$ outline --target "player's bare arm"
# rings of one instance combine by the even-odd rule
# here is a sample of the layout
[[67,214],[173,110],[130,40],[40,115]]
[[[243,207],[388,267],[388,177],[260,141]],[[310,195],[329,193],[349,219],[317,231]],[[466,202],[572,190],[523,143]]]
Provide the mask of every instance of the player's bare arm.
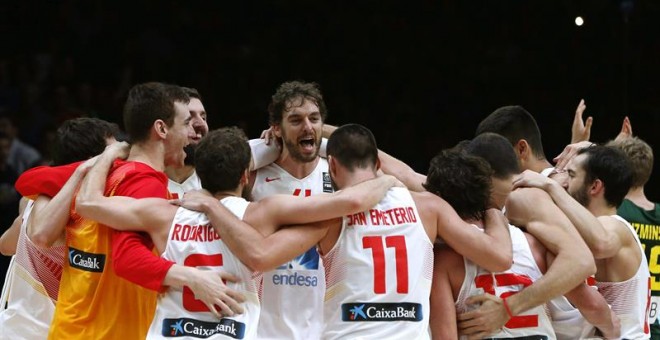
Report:
[[[593,257],[588,248],[566,216],[562,212],[552,201],[548,194],[539,189],[523,188],[512,192],[506,204],[507,216],[513,224],[525,227],[527,232],[534,236],[551,252],[556,255],[555,261],[548,269],[544,276],[531,285],[520,292],[507,298],[507,302],[511,315],[516,315],[566,293],[583,282],[587,277],[595,273],[596,268]],[[509,318],[509,313],[500,298],[486,294],[469,298],[468,303],[483,303],[479,309],[459,315],[459,328],[461,332],[475,337],[484,336],[493,332],[504,325]]]
[[[263,217],[277,225],[301,224],[329,219],[348,214],[364,211],[372,207],[382,199],[390,188],[400,183],[394,176],[383,175],[329,194],[322,194],[305,197],[286,195],[277,195],[265,198],[254,203],[253,213],[268,214]],[[265,230],[253,223],[262,233],[266,234],[274,232],[274,230]]]
[[501,212],[495,209],[489,209],[485,215],[484,232],[460,218],[454,209],[444,200],[438,196],[429,192],[413,193],[418,211],[423,216],[423,220],[429,219],[434,223],[423,223],[428,230],[429,236],[432,242],[438,237],[442,238],[452,249],[469,259],[481,267],[493,272],[503,271],[509,269],[512,263],[512,247],[507,224]]
[[97,158],[93,158],[86,161],[78,167],[57,194],[53,198],[43,195],[39,195],[35,200],[32,212],[27,225],[27,234],[31,241],[36,245],[43,248],[48,248],[57,242],[63,240],[64,232],[67,223],[69,219],[69,210],[76,190],[85,176],[87,172],[94,163]]
[[[434,250],[435,257],[431,292],[430,299],[430,318],[429,322],[431,333],[433,339],[458,339],[458,334],[456,319],[456,312],[454,291],[452,287],[452,274],[456,276],[465,275],[463,257],[448,247],[440,247],[436,246]],[[462,283],[462,278],[456,277],[456,281]]]
[[23,214],[29,200],[23,196],[19,203],[19,214],[14,220],[11,225],[0,237],[0,254],[7,256],[11,256],[15,254],[21,227],[23,220]]
[[599,259],[612,257],[618,252],[622,245],[622,242],[617,232],[604,227],[599,220],[590,211],[577,201],[562,187],[557,182],[539,174],[531,171],[526,171],[514,181],[514,187],[535,187],[546,191],[557,205],[571,221],[593,253],[594,258]]

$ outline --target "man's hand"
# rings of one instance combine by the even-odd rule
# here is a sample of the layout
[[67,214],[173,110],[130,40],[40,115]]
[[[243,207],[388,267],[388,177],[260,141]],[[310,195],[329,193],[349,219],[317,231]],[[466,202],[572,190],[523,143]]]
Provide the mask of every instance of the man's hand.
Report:
[[585,111],[586,107],[585,103],[583,99],[581,99],[576,110],[571,130],[572,134],[571,139],[571,143],[575,143],[583,141],[588,141],[590,137],[590,132],[593,121],[593,117],[589,116],[586,120],[586,122],[583,121],[583,112]]
[[481,339],[501,329],[509,319],[508,315],[501,298],[488,294],[473,296],[467,299],[466,303],[471,304],[482,304],[478,309],[463,313],[458,315],[458,326],[459,334],[468,336],[468,339]]
[[241,314],[244,312],[240,303],[244,302],[245,298],[241,293],[231,289],[225,285],[224,281],[233,282],[239,282],[238,278],[233,275],[228,273],[205,270],[200,270],[196,268],[186,267],[190,272],[190,280],[186,285],[193,291],[195,298],[202,301],[216,317],[221,318],[224,316],[232,316],[236,314]]
[[273,128],[271,127],[270,127],[267,129],[262,131],[260,138],[265,140],[266,145],[270,145],[272,141],[275,141],[277,144],[277,139],[273,132]]
[[564,149],[561,154],[554,158],[553,161],[556,163],[555,168],[556,171],[564,171],[569,161],[577,155],[578,151],[582,149],[590,146],[594,144],[594,143],[587,141],[582,141],[580,142],[574,143],[567,145]]
[[631,123],[629,117],[626,116],[623,121],[622,126],[620,133],[616,136],[615,141],[621,140],[622,139],[629,138],[633,137],[633,133]]
[[514,189],[522,187],[529,187],[538,188],[544,190],[550,185],[551,185],[553,180],[536,172],[529,170],[525,170],[524,172],[514,178],[513,183]]
[[210,204],[217,204],[218,200],[211,195],[211,193],[203,189],[199,189],[186,192],[183,198],[177,199],[173,199],[169,201],[172,204],[180,206],[190,210],[205,212]]

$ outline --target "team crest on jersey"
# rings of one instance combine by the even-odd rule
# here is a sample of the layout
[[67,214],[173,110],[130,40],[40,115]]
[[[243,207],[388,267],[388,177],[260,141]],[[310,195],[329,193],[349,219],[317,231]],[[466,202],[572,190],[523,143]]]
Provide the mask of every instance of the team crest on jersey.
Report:
[[277,269],[308,270],[318,270],[319,256],[318,252],[315,247],[308,250],[308,251],[303,254],[298,256],[292,260],[278,267]]
[[322,174],[323,188],[323,192],[327,193],[331,193],[334,192],[330,176],[328,172],[323,172]]
[[418,303],[365,303],[359,302],[357,303],[346,303],[341,305],[342,311],[342,321],[352,322],[373,321],[407,321],[418,322],[423,319],[422,306]]
[[217,322],[210,322],[187,318],[170,319],[168,318],[163,320],[161,334],[165,337],[183,337],[208,338],[216,334],[225,336],[236,339],[243,339],[245,334],[245,324],[231,319],[224,318]]
[[99,254],[89,253],[70,247],[68,254],[69,262],[70,266],[81,270],[93,272],[103,272],[105,263],[106,255],[104,254]]

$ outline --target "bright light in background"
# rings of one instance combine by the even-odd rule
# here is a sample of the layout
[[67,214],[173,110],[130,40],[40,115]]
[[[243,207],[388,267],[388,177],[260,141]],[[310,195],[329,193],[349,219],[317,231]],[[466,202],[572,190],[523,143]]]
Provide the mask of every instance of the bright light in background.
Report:
[[584,23],[584,21],[582,17],[581,16],[577,16],[575,19],[575,22],[576,26],[582,26]]

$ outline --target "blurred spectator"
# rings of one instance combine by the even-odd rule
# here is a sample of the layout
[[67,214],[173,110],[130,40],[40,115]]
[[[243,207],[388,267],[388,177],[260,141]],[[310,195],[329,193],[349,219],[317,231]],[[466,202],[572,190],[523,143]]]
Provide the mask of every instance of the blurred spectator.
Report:
[[[5,115],[0,117],[0,132],[7,136],[10,142],[10,146],[8,154],[5,159],[7,164],[9,165],[19,174],[28,169],[41,163],[41,155],[36,149],[18,139],[18,129],[12,117]],[[11,215],[15,215],[15,210]]]

